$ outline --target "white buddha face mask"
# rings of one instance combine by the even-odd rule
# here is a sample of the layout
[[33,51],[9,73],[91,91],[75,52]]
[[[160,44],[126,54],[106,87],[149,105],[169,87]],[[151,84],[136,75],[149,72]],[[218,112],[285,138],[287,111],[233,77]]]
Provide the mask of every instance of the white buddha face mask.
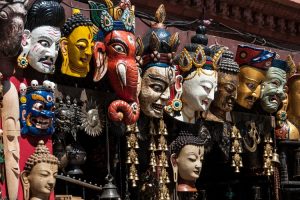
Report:
[[185,80],[182,85],[183,89],[182,98],[185,105],[185,106],[189,106],[191,108],[195,111],[206,111],[208,110],[211,103],[214,98],[215,91],[217,90],[217,75],[214,71],[210,70],[203,69],[201,73],[196,74],[195,77],[193,73],[197,73],[196,71],[189,75],[187,78],[190,76],[194,76],[194,77],[193,78]]

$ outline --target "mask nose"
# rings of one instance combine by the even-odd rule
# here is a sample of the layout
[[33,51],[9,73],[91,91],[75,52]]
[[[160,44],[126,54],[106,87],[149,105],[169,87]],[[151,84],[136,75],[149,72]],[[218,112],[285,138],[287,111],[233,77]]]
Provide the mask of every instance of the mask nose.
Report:
[[260,85],[256,87],[258,88],[255,89],[255,91],[252,91],[254,92],[250,95],[256,98],[257,99],[258,99],[260,95],[260,91],[261,87]]

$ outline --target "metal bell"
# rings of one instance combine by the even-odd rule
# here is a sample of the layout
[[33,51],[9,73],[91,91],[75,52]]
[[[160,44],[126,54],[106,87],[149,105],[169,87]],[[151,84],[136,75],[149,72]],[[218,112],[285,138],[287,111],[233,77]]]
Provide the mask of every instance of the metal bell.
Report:
[[235,172],[238,173],[240,172],[239,167],[237,165],[235,168]]
[[135,160],[135,164],[139,164],[138,158],[136,156]]
[[135,142],[135,149],[139,149],[139,145],[138,142]]
[[272,155],[272,163],[275,164],[280,164],[279,156],[280,155],[276,153],[276,151],[274,151],[274,153]]
[[138,126],[136,124],[134,132],[137,133],[139,133],[140,132]]
[[102,189],[103,191],[101,195],[100,194],[100,199],[121,199],[120,196],[117,191],[117,187],[113,184],[112,183],[112,179],[108,179],[108,183],[104,185],[104,187]]
[[132,130],[132,129],[131,125],[127,125],[126,128],[126,132],[131,132]]
[[235,162],[236,161],[232,160],[232,165],[230,166],[235,167],[236,166]]
[[130,156],[127,156],[127,161],[126,162],[127,164],[131,164],[132,163],[131,160]]

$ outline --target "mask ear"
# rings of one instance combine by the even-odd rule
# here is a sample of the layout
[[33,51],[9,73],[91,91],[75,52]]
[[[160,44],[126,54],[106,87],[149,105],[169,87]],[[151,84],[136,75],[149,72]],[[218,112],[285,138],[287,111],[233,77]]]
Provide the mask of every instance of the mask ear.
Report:
[[28,62],[27,57],[29,53],[31,44],[31,34],[29,30],[25,29],[22,35],[22,42],[21,40],[22,51],[18,57],[17,62],[18,60],[18,66],[21,68],[26,68],[28,66]]
[[102,79],[105,74],[106,74],[108,65],[106,53],[106,49],[104,43],[102,42],[96,42],[94,48],[94,50],[93,55],[94,53],[95,70],[93,78],[94,82],[96,82]]
[[21,174],[21,180],[23,187],[23,192],[24,200],[29,200],[30,196],[30,187],[29,178],[28,180],[29,173],[27,171],[23,171]]
[[62,37],[60,40],[60,47],[63,57],[67,56],[68,52],[67,45],[68,45],[68,41],[66,37]]
[[68,50],[67,45],[68,47],[68,41],[66,37],[62,37],[60,40],[60,48],[63,59],[63,62],[61,68],[61,73],[64,74],[66,73],[68,68],[69,62],[68,54]]
[[170,161],[172,166],[173,172],[173,179],[175,183],[177,183],[178,177],[178,168],[177,161],[177,157],[175,153],[173,153],[170,157]]

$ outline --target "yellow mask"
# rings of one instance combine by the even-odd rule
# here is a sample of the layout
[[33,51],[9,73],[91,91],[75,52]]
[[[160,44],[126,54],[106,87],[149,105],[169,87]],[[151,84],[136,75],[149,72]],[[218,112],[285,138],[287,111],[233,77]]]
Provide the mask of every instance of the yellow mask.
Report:
[[86,76],[90,69],[89,65],[92,55],[93,48],[94,46],[92,28],[91,26],[77,26],[71,33],[68,37],[61,38],[60,43],[63,59],[61,70],[62,73],[70,76],[79,77],[86,77]]
[[264,79],[265,79],[266,73],[265,71],[249,66],[245,65],[244,66],[240,68],[239,80],[239,84],[237,98],[237,103],[241,106],[248,109],[251,109],[255,101],[259,98],[260,94],[261,84]]

